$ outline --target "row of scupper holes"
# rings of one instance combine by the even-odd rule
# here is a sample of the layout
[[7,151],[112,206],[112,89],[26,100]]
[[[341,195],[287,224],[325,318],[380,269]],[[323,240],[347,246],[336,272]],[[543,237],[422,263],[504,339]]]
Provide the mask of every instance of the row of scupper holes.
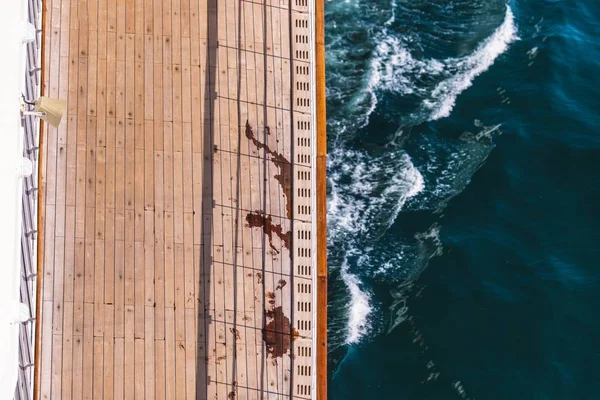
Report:
[[298,311],[307,312],[311,312],[312,307],[310,302],[298,302]]
[[311,374],[311,367],[309,364],[308,366],[298,365],[298,374],[301,375],[306,376],[310,376]]
[[301,19],[297,19],[295,23],[295,26],[298,28],[308,28],[308,20]]
[[296,74],[303,75],[309,75],[310,71],[308,66],[298,65],[296,67]]
[[298,121],[298,122],[297,126],[299,130],[310,130],[310,121]]
[[310,206],[303,205],[299,205],[298,208],[298,213],[304,215],[310,215]]
[[308,51],[300,50],[296,50],[296,58],[303,59],[309,59],[309,53]]
[[299,106],[308,107],[310,104],[310,99],[308,98],[297,98],[297,106]]
[[297,385],[297,394],[302,395],[309,395],[310,393],[310,385]]
[[306,188],[298,188],[298,196],[301,197],[310,197],[311,193],[310,189]]
[[308,35],[296,35],[296,43],[309,43],[309,39]]
[[298,274],[301,275],[310,276],[311,274],[311,267],[306,265],[298,265]]
[[298,188],[298,197],[310,197],[311,193],[311,192],[310,188]]
[[298,233],[298,239],[310,240],[311,238],[311,231],[309,230],[299,230]]
[[310,90],[310,83],[308,82],[297,82],[297,90],[308,91]]
[[298,292],[301,293],[311,293],[311,284],[307,283],[298,283]]
[[298,161],[296,162],[303,163],[310,163],[310,155],[308,154],[298,154],[298,158],[297,156]]
[[308,248],[298,248],[298,256],[301,257],[310,257],[310,249]]
[[297,351],[297,355],[301,356],[302,357],[311,357],[312,355],[312,349],[311,347],[303,346],[298,346]]
[[298,179],[301,180],[310,180],[310,171],[308,170],[304,171],[298,171]]
[[312,326],[311,321],[307,320],[298,320],[298,329],[310,331]]
[[311,147],[310,146],[310,138],[298,138],[298,140],[297,141],[299,146]]

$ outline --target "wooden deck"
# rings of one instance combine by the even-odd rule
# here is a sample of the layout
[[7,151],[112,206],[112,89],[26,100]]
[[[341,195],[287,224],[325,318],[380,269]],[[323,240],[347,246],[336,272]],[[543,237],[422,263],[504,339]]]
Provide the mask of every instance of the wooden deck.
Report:
[[44,95],[68,100],[68,110],[59,129],[45,126],[42,174],[43,277],[41,291],[39,364],[36,368],[36,398],[47,399],[215,399],[314,398],[316,305],[315,230],[315,138],[313,45],[313,17],[305,0],[46,0],[44,36]]

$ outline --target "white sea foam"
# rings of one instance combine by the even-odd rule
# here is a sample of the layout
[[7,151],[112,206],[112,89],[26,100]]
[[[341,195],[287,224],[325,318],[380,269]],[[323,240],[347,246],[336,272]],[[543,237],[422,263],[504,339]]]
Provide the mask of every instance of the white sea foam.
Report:
[[330,159],[330,181],[331,191],[328,201],[328,220],[331,240],[336,251],[343,247],[343,261],[340,267],[340,274],[349,296],[345,343],[350,344],[358,343],[369,333],[372,308],[370,293],[358,276],[351,271],[349,260],[351,258],[354,266],[364,274],[376,275],[381,267],[380,263],[373,265],[371,255],[376,250],[370,245],[390,227],[406,202],[424,189],[423,178],[406,153],[396,149],[379,156],[374,156],[354,150],[345,149],[341,146],[334,149]]
[[[449,116],[455,104],[457,96],[471,86],[475,78],[487,70],[501,54],[505,52],[511,43],[518,39],[514,16],[508,5],[503,23],[470,54],[466,56],[439,60],[414,58],[404,42],[406,38],[399,38],[389,31],[387,22],[377,38],[378,44],[371,59],[369,75],[364,93],[370,100],[363,119],[363,127],[367,124],[378,103],[378,93],[387,91],[407,95],[417,94],[423,97],[422,107],[426,114],[423,120],[434,120]],[[424,78],[436,78],[440,81],[431,89],[419,84]]]
[[341,276],[350,294],[351,301],[348,307],[348,313],[347,332],[345,340],[346,344],[355,344],[359,342],[363,336],[367,335],[369,327],[368,322],[368,318],[373,308],[370,303],[371,297],[369,293],[361,289],[361,284],[359,278],[355,275],[349,272],[347,263],[343,263],[341,270]]
[[423,177],[413,164],[408,154],[400,150],[391,151],[380,156],[372,156],[364,152],[344,148],[340,146],[331,153],[329,163],[331,192],[328,201],[328,222],[332,231],[337,235],[345,235],[368,234],[374,232],[374,222],[381,224],[386,228],[392,224],[407,200],[416,195],[423,190],[424,184]]
[[471,86],[475,78],[487,70],[493,64],[497,57],[504,53],[508,48],[510,43],[518,39],[516,26],[514,20],[514,16],[511,9],[507,6],[505,18],[502,24],[496,29],[494,33],[483,42],[478,47],[471,55],[462,58],[448,59],[444,62],[448,67],[456,70],[457,72],[447,79],[438,84],[433,91],[429,100],[424,101],[425,106],[431,109],[431,119],[434,120],[449,116],[455,104],[457,96]]

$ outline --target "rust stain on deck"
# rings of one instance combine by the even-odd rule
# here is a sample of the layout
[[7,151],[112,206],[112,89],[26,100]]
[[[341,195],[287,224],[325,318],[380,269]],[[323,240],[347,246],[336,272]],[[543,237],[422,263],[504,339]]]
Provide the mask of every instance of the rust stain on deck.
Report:
[[255,227],[262,228],[264,233],[268,236],[271,248],[279,254],[279,250],[273,245],[273,234],[277,235],[289,251],[291,243],[291,231],[284,233],[281,225],[277,224],[273,224],[271,216],[264,216],[259,210],[246,215],[247,226],[253,228]]
[[286,286],[287,282],[285,280],[281,279],[278,282],[278,286],[274,289],[276,290],[280,290],[284,287]]
[[[264,149],[271,157],[271,162],[279,169],[280,173],[274,177],[280,185],[284,193],[286,200],[286,213],[288,218],[292,219],[292,165],[283,155],[270,149],[268,145],[259,141],[256,137],[253,129],[248,121],[246,121],[245,134],[248,139],[252,141],[252,142],[258,150]],[[268,126],[264,128],[266,134],[270,135],[270,129]]]
[[281,357],[285,354],[289,353],[291,347],[292,337],[289,333],[291,328],[290,321],[288,317],[284,315],[281,305],[265,312],[267,323],[263,331],[263,339],[266,345],[268,353],[274,358]]

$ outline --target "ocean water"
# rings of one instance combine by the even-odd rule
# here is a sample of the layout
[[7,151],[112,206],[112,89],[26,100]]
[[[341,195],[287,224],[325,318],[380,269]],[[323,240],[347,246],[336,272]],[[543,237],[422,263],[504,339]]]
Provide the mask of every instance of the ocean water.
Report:
[[329,305],[329,390],[331,399],[600,399],[600,96],[598,88],[600,69],[600,0],[330,0],[326,2],[328,126],[328,241],[330,280]]

